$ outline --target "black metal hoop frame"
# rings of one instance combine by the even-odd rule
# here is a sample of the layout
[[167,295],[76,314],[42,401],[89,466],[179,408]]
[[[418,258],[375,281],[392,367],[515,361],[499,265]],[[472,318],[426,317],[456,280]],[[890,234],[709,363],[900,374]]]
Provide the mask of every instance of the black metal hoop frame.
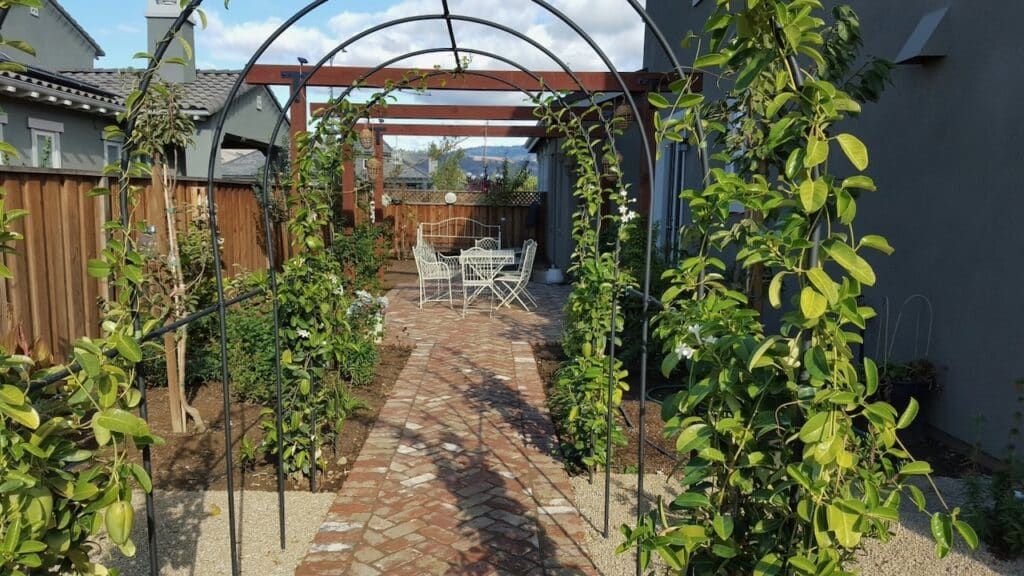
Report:
[[[287,110],[304,89],[310,78],[338,52],[355,41],[392,26],[419,21],[445,20],[452,46],[407,53],[391,62],[421,54],[452,51],[456,62],[455,73],[486,75],[481,72],[462,70],[458,52],[475,53],[498,60],[527,72],[522,66],[506,58],[483,51],[457,46],[451,21],[469,22],[505,32],[535,47],[556,62],[583,88],[571,69],[545,46],[517,31],[490,20],[451,13],[446,1],[442,0],[443,14],[414,16],[398,19],[369,28],[340,44],[304,76],[279,115],[268,149],[273,147]],[[229,92],[223,112],[218,119],[213,138],[215,143],[208,161],[207,201],[212,245],[218,245],[219,235],[216,216],[216,202],[213,178],[228,112],[235,104],[245,77],[277,39],[300,20],[330,0],[314,0],[296,12],[276,29],[252,55]],[[226,443],[229,451],[231,444],[230,399],[230,372],[227,361],[226,308],[264,294],[264,290],[252,291],[229,300],[225,297],[223,271],[219,261],[215,259],[216,304],[143,336],[145,342],[216,312],[218,316]],[[649,334],[654,201],[647,206],[647,241],[643,284],[639,427],[637,507],[638,521],[645,513],[643,485],[644,467],[644,434]],[[282,413],[281,396],[282,377],[280,361],[279,314],[277,306],[277,283],[268,206],[269,164],[263,172],[263,215],[270,291],[273,297],[276,385],[276,424],[280,435]],[[544,0],[528,0],[566,25],[593,50],[621,87],[624,100],[637,118],[641,117],[639,108],[621,75],[603,49],[571,18]],[[166,36],[159,42],[140,83],[139,90],[144,97],[169,46],[183,25],[201,5],[204,0],[190,0],[172,24]],[[638,0],[627,0],[679,75],[686,74],[665,36]],[[230,456],[225,458],[228,499],[228,514],[232,575],[239,575],[234,497],[233,463]],[[155,506],[152,492],[146,495],[147,530],[149,543],[150,574],[156,575],[159,570],[156,530]],[[656,188],[655,160],[646,127],[640,121],[638,128],[652,196]],[[705,184],[710,174],[706,137],[697,109],[695,133]],[[285,518],[283,469],[278,465],[278,490],[280,545],[285,547]],[[144,374],[140,366],[136,371],[136,385],[141,392],[140,417],[148,419]],[[128,187],[121,186],[119,193],[122,226],[130,226]],[[121,173],[127,175],[132,151],[130,143],[122,149],[120,161]],[[605,491],[605,538],[608,534],[608,499],[610,487],[610,466],[606,466]],[[66,370],[53,374],[46,380],[57,380],[81,369],[73,364]],[[137,332],[141,329],[135,293],[132,297],[133,323]],[[144,446],[142,453],[144,469],[151,474],[150,449]],[[613,383],[612,375],[615,353],[613,344],[609,365],[609,394]],[[131,136],[135,125],[135,116],[129,116],[125,133]],[[611,313],[614,317],[618,302],[613,299]],[[524,88],[508,84],[513,88],[530,95]],[[587,96],[593,103],[593,93],[583,89]],[[355,86],[349,86],[343,94],[348,95]],[[639,554],[636,573],[640,574]],[[610,436],[607,441],[610,452]]]

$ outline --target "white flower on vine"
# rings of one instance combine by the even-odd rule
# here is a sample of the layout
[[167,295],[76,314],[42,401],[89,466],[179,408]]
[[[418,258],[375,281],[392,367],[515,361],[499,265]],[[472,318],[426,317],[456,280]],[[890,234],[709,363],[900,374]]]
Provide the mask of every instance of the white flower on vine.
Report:
[[308,330],[304,329],[297,329],[297,334],[299,337],[307,339],[310,338],[311,334]]
[[344,288],[341,286],[336,286],[332,291],[335,295],[340,296],[344,296]]
[[687,327],[687,331],[695,336],[699,342],[701,338],[700,332],[702,327],[698,324],[694,324]]
[[623,204],[618,207],[619,212],[623,223],[628,223],[634,219],[639,215],[634,211],[630,210],[627,206]]
[[680,358],[691,359],[696,351],[696,350],[684,342],[681,342],[674,350],[675,354]]
[[716,344],[718,340],[718,338],[714,336],[706,336],[703,341],[705,344],[712,345]]
[[316,213],[311,211],[309,214],[309,221],[312,222],[316,222],[318,217]]

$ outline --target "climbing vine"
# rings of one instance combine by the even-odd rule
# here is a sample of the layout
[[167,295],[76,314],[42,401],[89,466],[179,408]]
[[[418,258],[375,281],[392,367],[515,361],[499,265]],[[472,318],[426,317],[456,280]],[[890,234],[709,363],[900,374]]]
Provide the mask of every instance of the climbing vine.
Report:
[[[661,297],[666,310],[656,318],[658,335],[666,344],[665,374],[683,362],[687,367],[686,389],[664,402],[662,415],[685,463],[677,473],[681,493],[667,505],[662,502],[635,527],[622,526],[627,540],[620,550],[637,547],[644,567],[654,552],[679,574],[846,574],[854,554],[866,538],[887,541],[904,496],[924,512],[927,502],[913,479],[930,480],[931,466],[913,458],[899,438],[918,413],[916,400],[901,414],[878,397],[878,371],[872,359],[857,364],[852,347],[861,343],[859,332],[875,312],[858,301],[861,293],[877,281],[868,254],[893,252],[884,237],[855,234],[857,203],[874,190],[867,147],[839,121],[858,113],[866,92],[846,93],[836,63],[849,61],[850,42],[859,47],[855,15],[846,7],[836,12],[845,40],[826,26],[818,0],[719,0],[703,31],[708,47],[694,65],[724,88],[723,102],[710,102],[684,85],[671,99],[652,94],[651,104],[664,112],[687,111],[659,118],[657,138],[678,141],[695,138],[697,124],[717,137],[719,147],[703,189],[682,191],[693,218],[684,233],[690,256],[666,274],[671,285]],[[761,267],[771,279],[767,289],[770,306],[779,310],[780,321],[769,322],[749,303],[752,289],[732,284],[724,273],[731,258],[745,271]],[[944,505],[930,516],[938,556],[949,553],[956,533],[975,548],[976,533]],[[729,108],[728,122],[714,119],[714,111]]]
[[[610,414],[621,402],[622,395],[628,388],[626,371],[619,360],[613,360],[613,348],[620,345],[624,319],[618,302],[627,288],[635,286],[635,280],[619,268],[620,244],[627,234],[627,224],[636,218],[627,186],[623,183],[620,159],[612,144],[615,135],[622,132],[623,122],[613,120],[605,124],[604,134],[595,134],[595,128],[584,120],[610,116],[610,104],[596,104],[577,110],[555,105],[553,95],[539,105],[535,112],[544,124],[562,134],[562,149],[575,166],[576,180],[573,193],[579,203],[573,218],[572,236],[576,243],[569,272],[573,277],[573,290],[565,305],[564,352],[569,359],[559,370],[549,402],[562,430],[561,449],[569,462],[589,468],[607,465],[608,437],[614,446],[625,444],[625,437]],[[601,233],[606,227],[613,231],[611,235]],[[612,238],[610,246],[601,241]]]

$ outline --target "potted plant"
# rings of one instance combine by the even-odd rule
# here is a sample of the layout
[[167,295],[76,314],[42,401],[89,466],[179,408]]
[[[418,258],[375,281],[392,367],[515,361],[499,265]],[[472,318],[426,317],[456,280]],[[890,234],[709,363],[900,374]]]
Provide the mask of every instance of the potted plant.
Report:
[[920,402],[929,396],[931,392],[937,389],[936,368],[928,359],[918,359],[903,363],[890,363],[882,366],[879,376],[879,392],[884,400],[893,406],[901,415],[909,404],[911,398],[915,398]]

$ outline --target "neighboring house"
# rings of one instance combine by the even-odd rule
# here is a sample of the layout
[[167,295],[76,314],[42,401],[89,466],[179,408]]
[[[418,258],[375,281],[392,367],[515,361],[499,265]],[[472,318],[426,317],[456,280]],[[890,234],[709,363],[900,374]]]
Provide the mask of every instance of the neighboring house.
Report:
[[[20,158],[4,158],[6,164],[48,168],[99,171],[120,154],[120,143],[104,140],[104,128],[114,122],[116,113],[123,110],[123,100],[134,87],[136,70],[94,69],[94,60],[105,54],[100,47],[56,0],[45,0],[41,9],[13,8],[0,11],[0,34],[6,38],[25,40],[37,50],[35,56],[8,49],[4,57],[27,66],[26,72],[0,72],[0,137],[18,149]],[[227,114],[222,148],[263,150],[282,108],[268,87],[244,85],[233,106],[226,112],[228,93],[238,77],[239,71],[196,70],[193,58],[187,66],[164,65],[160,75],[167,81],[187,84],[185,110],[191,116],[197,127],[194,144],[183,152],[177,168],[183,177],[206,178],[213,141],[213,131],[222,114]],[[152,51],[178,14],[178,3],[172,0],[147,0],[148,50]],[[194,47],[194,23],[188,22],[180,34]],[[284,125],[275,152],[280,153],[286,145],[289,131]],[[182,56],[182,49],[176,42],[166,56]],[[214,176],[222,175],[219,157]]]
[[[927,352],[937,368],[941,390],[923,400],[929,423],[967,445],[979,440],[988,454],[1003,457],[1014,414],[1019,409],[1014,382],[1024,377],[1020,296],[1024,275],[1020,257],[1024,242],[1016,215],[1024,213],[1020,153],[1024,146],[1024,109],[1014,96],[1024,84],[1020,63],[1024,60],[1024,45],[1016,40],[1018,23],[1024,19],[1024,2],[979,3],[966,0],[906,0],[899,2],[843,0],[860,14],[865,44],[863,53],[890,59],[898,65],[879,103],[866,105],[860,117],[849,121],[846,128],[864,139],[871,153],[869,171],[880,189],[859,203],[858,234],[884,234],[896,249],[894,255],[870,257],[880,281],[866,292],[866,301],[881,314],[869,329],[866,353],[883,357],[880,333],[887,328],[895,360],[908,360]],[[683,145],[666,145],[656,173],[661,187],[654,192],[655,210],[667,228],[685,219],[685,207],[675,201],[679,189],[699,186],[701,176],[696,154]],[[690,30],[700,30],[716,3],[711,1],[648,0],[647,8],[675,48]],[[648,33],[644,64],[650,70],[669,71],[668,61]],[[904,307],[907,297],[925,295],[934,311],[933,323],[919,298]],[[693,61],[693,52],[679,51],[683,65]],[[714,82],[705,82],[705,91],[714,96]],[[902,309],[900,333],[892,334]]]

